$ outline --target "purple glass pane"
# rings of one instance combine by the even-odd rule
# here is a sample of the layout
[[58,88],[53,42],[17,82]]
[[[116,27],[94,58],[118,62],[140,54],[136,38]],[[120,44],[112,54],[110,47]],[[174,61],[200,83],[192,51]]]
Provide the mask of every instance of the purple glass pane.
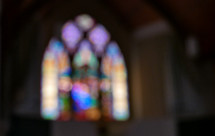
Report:
[[109,34],[106,30],[102,25],[98,25],[91,31],[90,31],[89,35],[89,39],[94,45],[95,50],[98,56],[99,55],[104,51],[105,44],[106,45],[110,38]]
[[82,33],[76,26],[72,21],[68,21],[63,27],[62,32],[62,38],[66,45],[69,49],[69,50],[73,51],[74,49],[75,47],[76,49],[77,44],[82,37]]

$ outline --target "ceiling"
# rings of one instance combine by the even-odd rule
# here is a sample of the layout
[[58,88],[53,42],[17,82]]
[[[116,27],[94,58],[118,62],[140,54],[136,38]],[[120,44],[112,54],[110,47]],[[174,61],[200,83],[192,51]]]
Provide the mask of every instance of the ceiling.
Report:
[[[215,52],[215,7],[214,9],[215,1],[213,0],[104,0],[104,3],[108,6],[123,20],[133,30],[160,20],[167,20],[176,28],[183,38],[188,35],[192,35],[196,36],[200,43],[202,56],[207,59],[208,58],[214,60]],[[3,43],[8,43],[13,31],[23,25],[34,12],[38,11],[42,14],[45,14],[54,2],[59,2],[63,0],[3,0],[2,20],[3,30]],[[8,47],[2,47],[7,50]]]

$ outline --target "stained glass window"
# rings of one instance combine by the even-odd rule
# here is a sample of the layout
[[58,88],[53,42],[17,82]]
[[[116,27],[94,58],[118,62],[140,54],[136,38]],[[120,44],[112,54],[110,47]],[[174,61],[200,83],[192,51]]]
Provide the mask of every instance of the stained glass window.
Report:
[[127,72],[124,58],[117,43],[111,40],[110,34],[103,25],[95,23],[94,19],[88,15],[84,14],[76,17],[74,21],[70,20],[63,25],[62,30],[61,39],[52,38],[49,43],[45,51],[42,64],[41,89],[41,114],[43,118],[53,120],[69,120],[73,119],[82,120],[127,120],[129,117],[129,109],[127,77]]

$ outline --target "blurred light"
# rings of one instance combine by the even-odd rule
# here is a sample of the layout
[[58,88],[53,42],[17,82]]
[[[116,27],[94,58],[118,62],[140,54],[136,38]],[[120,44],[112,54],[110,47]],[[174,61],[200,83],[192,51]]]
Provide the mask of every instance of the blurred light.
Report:
[[113,89],[113,113],[114,119],[119,120],[126,120],[128,117],[129,113],[128,104],[129,106],[128,101],[127,84],[126,80],[121,79],[123,80],[119,81],[115,81],[114,79],[112,83]]
[[[79,16],[75,19],[75,22],[69,21],[62,27],[62,37],[63,43],[59,41],[55,38],[51,39],[44,55],[42,66],[42,70],[41,111],[43,118],[55,120],[70,120],[72,116],[76,119],[87,120],[99,120],[101,117],[106,120],[125,120],[129,118],[129,108],[127,78],[127,73],[124,59],[119,47],[118,47],[117,43],[112,41],[109,44],[110,36],[106,29],[101,24],[94,26],[94,20],[88,15],[84,14]],[[81,32],[87,33],[88,40],[83,38],[84,34]],[[64,42],[66,49],[63,44]]]
[[64,47],[63,49],[63,44],[55,38],[52,38],[49,43],[49,49],[53,51],[54,53],[58,53],[63,51]]
[[83,31],[87,31],[92,28],[94,24],[94,20],[88,15],[86,14],[82,14],[84,15],[79,15],[75,20],[77,24]]
[[109,79],[104,79],[101,81],[101,85],[99,86],[101,86],[101,90],[104,91],[109,91],[111,88],[111,83]]
[[87,77],[87,81],[86,81],[89,87],[91,95],[93,98],[97,98],[98,96],[98,83],[99,85],[97,77]]
[[117,56],[121,55],[121,53],[117,43],[115,42],[110,42],[107,47],[107,51],[106,51],[108,56],[109,56],[113,58],[117,57]]
[[128,101],[127,86],[127,82],[125,80],[117,81],[114,80],[112,83],[113,89],[113,113],[114,119],[119,120],[126,120],[128,117],[129,112],[128,105]]
[[62,32],[62,38],[68,48],[72,53],[77,46],[77,44],[82,37],[82,33],[76,26],[72,21],[68,21],[63,27]]
[[[124,60],[120,50],[116,42],[110,42],[107,47],[105,56],[103,56],[102,61],[101,71],[107,76],[103,79],[101,83],[101,89],[104,93],[103,92],[102,103],[104,108],[103,109],[104,112],[108,112],[108,110],[110,114],[105,113],[105,116],[112,116],[116,120],[124,120],[128,119],[129,115],[129,105],[128,98],[127,79],[127,74]],[[108,92],[111,91],[112,93],[112,103],[111,105],[107,102],[111,100],[111,96],[104,92],[104,90]],[[111,83],[107,82],[111,80]],[[111,114],[111,109],[113,110]]]
[[105,55],[102,59],[101,70],[106,76],[110,76],[111,75],[112,65],[112,61],[111,57],[110,57],[106,55],[106,57]]
[[93,52],[92,53],[91,44],[88,42],[90,41],[84,40],[80,43],[80,47],[77,53],[75,54],[74,59],[74,64],[78,67],[80,67],[86,65],[90,66],[90,67],[95,69],[96,68],[97,68],[99,64],[97,59]]
[[75,105],[76,109],[83,110],[85,110],[91,107],[91,101],[92,103],[91,98],[89,93],[89,89],[87,85],[85,84],[79,83],[75,83],[73,86],[71,93],[71,95],[75,103]]
[[52,119],[56,120],[59,115],[58,107],[59,109],[58,102],[58,75],[57,64],[54,52],[52,51],[47,50],[45,53],[42,66],[42,91],[41,89],[42,100],[41,104],[42,104],[41,108],[42,116],[46,119]]
[[71,119],[71,113],[70,98],[70,94],[67,92],[61,92],[60,90],[59,95],[60,113],[60,118],[59,116],[58,120],[67,120]]
[[98,25],[92,29],[89,34],[89,39],[93,44],[97,55],[101,55],[103,53],[105,45],[109,42],[110,37],[109,34],[104,27],[105,26],[99,25]]
[[70,92],[72,88],[72,84],[70,76],[71,74],[71,70],[69,56],[67,51],[63,50],[55,57],[57,57],[58,65],[58,90],[59,96],[58,96],[60,115],[58,119],[59,120],[69,120],[71,117],[70,97]]
[[92,108],[86,111],[86,115],[87,119],[92,120],[98,120],[101,116],[100,111],[96,108]]
[[68,53],[66,51],[62,51],[62,52],[58,54],[58,65],[59,75],[60,73],[62,77],[63,74],[63,76],[67,76],[68,77],[71,72],[70,62]]
[[72,87],[71,80],[69,77],[61,77],[58,82],[59,82],[59,89],[62,91],[69,92],[70,91]]

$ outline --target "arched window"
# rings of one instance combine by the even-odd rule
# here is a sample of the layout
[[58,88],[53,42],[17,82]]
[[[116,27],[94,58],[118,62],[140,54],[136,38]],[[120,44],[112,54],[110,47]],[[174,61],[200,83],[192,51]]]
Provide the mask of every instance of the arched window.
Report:
[[61,35],[61,39],[53,38],[50,41],[45,51],[42,64],[41,97],[41,113],[43,118],[54,120],[69,120],[73,118],[80,120],[98,120],[102,119],[107,120],[127,120],[129,117],[129,108],[127,78],[127,74],[125,62],[122,54],[116,42],[111,40],[111,37],[109,33],[103,25],[96,23],[96,21],[87,14],[77,16],[74,20],[67,21],[62,28]]

